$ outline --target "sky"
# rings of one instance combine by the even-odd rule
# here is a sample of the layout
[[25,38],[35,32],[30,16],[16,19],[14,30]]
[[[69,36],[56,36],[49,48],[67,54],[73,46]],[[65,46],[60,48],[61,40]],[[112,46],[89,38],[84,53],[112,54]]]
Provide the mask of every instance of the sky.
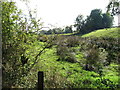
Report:
[[[41,19],[44,23],[45,26],[48,26],[53,25],[55,27],[63,27],[69,25],[67,26],[72,25],[73,25],[77,16],[80,14],[84,15],[85,16],[89,15],[91,11],[91,10],[96,9],[100,9],[104,12],[103,13],[107,10],[106,9],[107,4],[108,6],[109,0],[28,0],[30,1],[29,4],[28,4],[31,9],[32,10],[36,9],[37,13],[37,18],[41,18]],[[23,10],[23,12],[27,14],[28,13],[28,9],[27,9],[25,4],[24,3],[19,1],[20,0],[17,0],[17,3],[16,3],[19,8]],[[115,18],[115,23],[117,26],[117,18]]]

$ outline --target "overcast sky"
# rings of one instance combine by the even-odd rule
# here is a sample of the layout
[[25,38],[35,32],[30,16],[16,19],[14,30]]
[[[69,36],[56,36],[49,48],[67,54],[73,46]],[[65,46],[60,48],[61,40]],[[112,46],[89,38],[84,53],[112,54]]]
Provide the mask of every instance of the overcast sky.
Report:
[[[73,25],[77,16],[80,14],[84,15],[85,16],[90,14],[91,10],[96,9],[102,9],[103,13],[104,11],[105,13],[106,9],[107,4],[108,6],[109,0],[30,0],[29,6],[32,10],[36,8],[37,10],[37,17],[42,18],[42,20],[44,23],[44,25],[52,24],[53,25],[63,27],[61,26]],[[17,6],[23,10],[26,14],[27,12],[28,11],[26,7],[23,3],[24,2],[19,2],[19,0],[17,0]],[[117,24],[117,19],[116,22]]]

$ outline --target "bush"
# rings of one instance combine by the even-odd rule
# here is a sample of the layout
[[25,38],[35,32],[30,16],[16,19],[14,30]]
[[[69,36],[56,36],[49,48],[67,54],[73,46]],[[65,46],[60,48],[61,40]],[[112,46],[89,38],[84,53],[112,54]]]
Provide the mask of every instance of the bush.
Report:
[[67,61],[73,63],[77,62],[76,61],[75,55],[74,54],[70,52],[69,48],[65,46],[58,46],[57,49],[57,54],[59,57],[60,58],[56,61],[61,61],[59,60],[63,61]]
[[79,45],[80,41],[79,42],[79,37],[75,36],[69,36],[66,41],[68,47],[74,47]]

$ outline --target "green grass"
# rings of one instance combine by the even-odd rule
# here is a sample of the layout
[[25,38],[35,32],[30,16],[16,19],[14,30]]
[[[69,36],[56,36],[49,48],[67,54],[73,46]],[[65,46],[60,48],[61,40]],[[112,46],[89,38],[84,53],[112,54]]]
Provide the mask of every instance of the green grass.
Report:
[[69,36],[75,34],[73,33],[65,33],[63,34],[57,34],[55,35],[60,35]]
[[[69,47],[69,50],[75,52],[75,57],[77,60],[77,62],[75,63],[71,63],[63,60],[59,61],[57,61],[59,57],[56,53],[58,47],[54,46],[53,47],[45,49],[45,50],[38,59],[38,63],[34,66],[34,69],[32,69],[31,74],[29,78],[27,77],[29,81],[30,79],[32,83],[36,83],[35,79],[35,77],[37,81],[37,72],[39,71],[43,71],[44,73],[44,83],[46,88],[54,88],[52,87],[59,88],[64,88],[69,86],[73,88],[95,88],[100,87],[105,88],[107,87],[100,83],[102,82],[100,82],[96,83],[97,79],[99,81],[101,79],[100,75],[96,72],[92,71],[88,71],[84,70],[82,65],[86,62],[84,56],[83,52],[80,51],[81,46],[73,47]],[[103,72],[103,76],[102,78],[108,79],[112,81],[113,83],[118,84],[118,78],[119,80],[117,68],[119,66],[116,64],[111,64],[110,66],[104,67]],[[37,41],[33,43],[32,44],[26,52],[26,55],[32,60],[30,61],[34,61],[35,56],[37,55],[41,49],[45,47],[44,46],[45,42],[41,42]],[[106,30],[105,29],[96,31],[93,33],[97,33],[96,32],[100,34],[101,31],[101,33],[105,32],[105,34],[110,31],[111,33],[118,31],[118,29],[116,28],[110,28],[112,29]],[[95,34],[96,36],[99,34]],[[111,32],[112,30],[113,32]],[[118,34],[117,32],[116,34]],[[28,84],[29,86],[29,83]]]
[[106,29],[103,29],[97,30],[87,34],[86,34],[81,37],[108,37],[119,38],[120,36],[120,28],[110,28]]

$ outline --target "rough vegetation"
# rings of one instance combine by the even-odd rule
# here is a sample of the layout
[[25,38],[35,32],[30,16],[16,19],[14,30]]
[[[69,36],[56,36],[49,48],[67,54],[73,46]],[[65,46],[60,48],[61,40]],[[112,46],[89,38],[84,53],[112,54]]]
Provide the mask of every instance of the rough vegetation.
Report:
[[[2,22],[3,34],[2,39],[3,37],[2,44],[2,57],[3,63],[2,61],[3,83],[3,88],[37,88],[37,75],[38,71],[43,71],[44,73],[44,88],[66,88],[70,89],[77,88],[95,88],[100,89],[104,88],[115,89],[120,88],[119,73],[120,57],[119,48],[120,50],[119,41],[118,43],[119,38],[114,38],[113,32],[112,34],[111,32],[111,37],[98,37],[93,38],[89,37],[83,37],[72,35],[73,36],[65,35],[41,35],[37,33],[41,24],[37,22],[41,21],[40,20],[36,20],[32,15],[30,12],[30,18],[28,19],[16,8],[15,3],[11,2],[3,2],[2,4],[3,8],[2,15]],[[28,20],[31,23],[27,23]],[[116,28],[117,31],[120,28]],[[94,36],[96,35],[97,36],[98,34],[94,34]],[[99,31],[95,31],[97,32],[99,33]],[[5,13],[8,12],[10,13]]]

